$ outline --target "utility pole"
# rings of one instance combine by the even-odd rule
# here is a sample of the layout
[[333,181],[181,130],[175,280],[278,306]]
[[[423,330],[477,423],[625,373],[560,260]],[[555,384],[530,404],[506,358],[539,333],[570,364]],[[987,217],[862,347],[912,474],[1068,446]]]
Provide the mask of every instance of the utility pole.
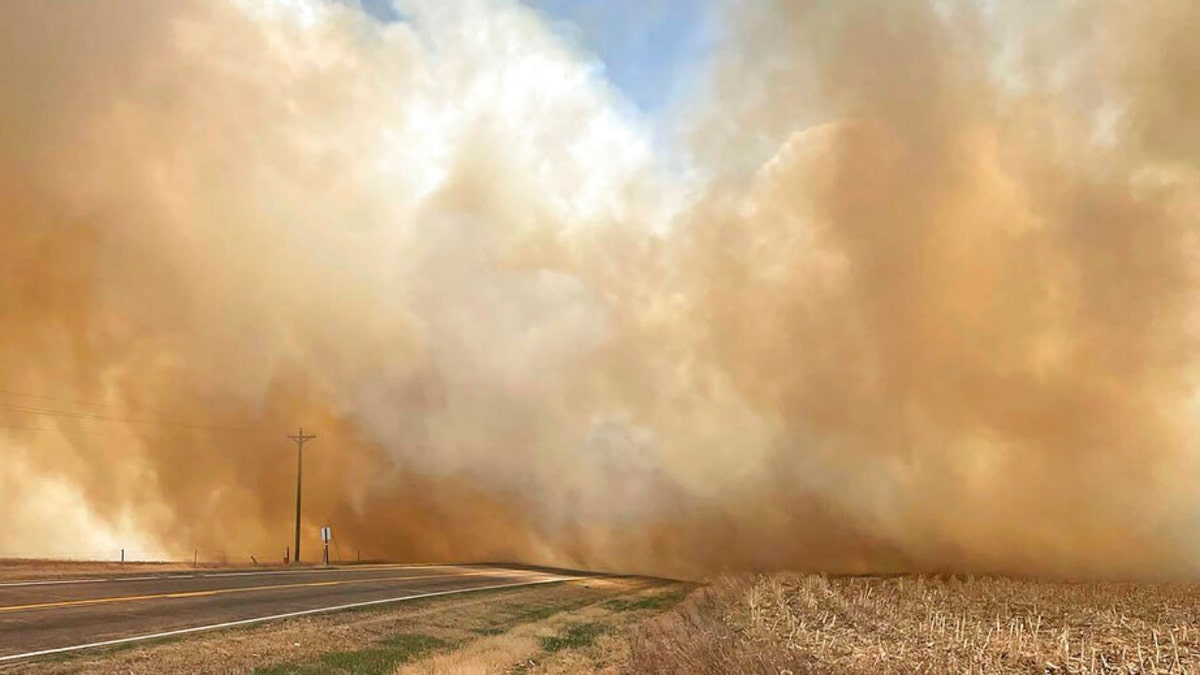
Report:
[[298,459],[296,497],[294,562],[300,563],[300,540],[302,477],[303,449],[304,444],[308,441],[317,438],[313,434],[306,435],[301,427],[296,435],[290,435],[287,437],[296,443],[298,451]]

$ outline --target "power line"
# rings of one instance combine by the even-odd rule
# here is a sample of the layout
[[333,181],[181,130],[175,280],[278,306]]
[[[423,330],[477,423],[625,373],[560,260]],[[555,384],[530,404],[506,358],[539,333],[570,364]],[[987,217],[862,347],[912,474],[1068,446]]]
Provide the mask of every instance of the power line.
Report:
[[[7,412],[21,414],[55,417],[80,421],[93,421],[148,425],[193,430],[214,431],[238,434],[267,434],[267,429],[260,427],[246,427],[206,424],[174,420],[131,418],[105,414],[100,412],[69,410],[43,407],[36,404],[17,403],[0,401],[0,413]],[[115,404],[53,396],[4,388],[0,388],[0,395],[20,396],[77,405],[97,406],[111,408],[122,407]],[[0,425],[0,429],[25,431],[54,432],[66,434],[106,434],[109,432],[72,429],[35,427],[8,425]]]
[[27,392],[23,392],[0,387],[0,394],[2,394],[46,400],[50,401],[80,405],[106,407],[110,408],[117,407],[110,403],[106,403],[63,398]]
[[163,426],[199,430],[216,430],[234,433],[263,433],[262,428],[234,427],[223,425],[214,425],[175,421],[140,419],[113,416],[97,413],[54,409],[7,403],[0,403],[0,411],[4,411],[23,414],[48,416],[87,421],[100,421]]
[[[113,416],[94,411],[63,410],[43,407],[38,404],[6,402],[0,400],[0,410],[31,414],[48,415],[78,419],[119,422],[137,424],[148,424],[203,429],[226,430],[237,432],[264,432],[265,430],[246,427],[233,427],[226,425],[216,425],[167,420],[141,419]],[[7,395],[25,397],[78,405],[112,408],[122,407],[115,404],[52,396],[0,387],[0,395]]]
[[[5,430],[60,434],[66,436],[112,436],[113,432],[109,431],[78,429],[72,429],[60,427],[33,427],[9,425],[0,425],[0,430]],[[184,432],[154,431],[148,432],[131,432],[135,438],[142,439],[168,440],[178,439],[185,440],[195,440],[195,436]],[[352,437],[334,435],[325,435],[324,438],[340,439],[350,447],[375,446],[371,442]],[[251,432],[236,432],[239,437],[247,439],[268,439],[267,431],[259,431]]]
[[[59,427],[37,427],[6,425],[0,425],[0,431],[18,431],[60,434],[64,436],[101,436],[112,437],[114,432],[110,430],[101,430],[75,429]],[[133,430],[129,432],[135,439],[151,441],[196,441],[196,436],[186,431],[160,430]],[[238,434],[239,438],[252,439],[267,438],[266,434],[262,431],[261,435]]]

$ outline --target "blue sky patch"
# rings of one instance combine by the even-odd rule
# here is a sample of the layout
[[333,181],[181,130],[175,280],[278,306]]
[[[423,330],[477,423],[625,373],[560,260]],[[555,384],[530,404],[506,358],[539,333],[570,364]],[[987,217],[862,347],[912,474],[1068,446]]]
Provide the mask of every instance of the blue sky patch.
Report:
[[[524,0],[526,4],[540,12],[571,41],[596,55],[603,64],[608,78],[632,103],[645,112],[656,112],[681,93],[691,71],[707,52],[714,40],[712,24],[713,0]],[[384,21],[395,21],[399,17],[390,0],[360,0],[368,12]]]

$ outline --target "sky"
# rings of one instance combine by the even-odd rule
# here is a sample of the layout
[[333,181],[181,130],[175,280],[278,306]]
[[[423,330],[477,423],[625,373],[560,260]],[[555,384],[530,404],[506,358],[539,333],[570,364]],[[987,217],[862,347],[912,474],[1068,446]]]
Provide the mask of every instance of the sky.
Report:
[[[543,14],[567,40],[594,55],[601,63],[609,81],[643,113],[656,113],[681,96],[689,73],[701,65],[714,40],[714,22],[711,17],[716,0],[643,0],[639,2],[615,2],[611,0],[526,0],[526,4]],[[367,10],[380,19],[395,20],[398,16],[391,0],[361,0]]]

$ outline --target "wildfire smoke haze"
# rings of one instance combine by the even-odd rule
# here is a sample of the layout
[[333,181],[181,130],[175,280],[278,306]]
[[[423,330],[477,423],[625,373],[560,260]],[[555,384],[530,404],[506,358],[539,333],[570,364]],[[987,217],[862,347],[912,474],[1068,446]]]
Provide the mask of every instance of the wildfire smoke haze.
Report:
[[380,21],[352,2],[231,0],[54,2],[12,0],[0,12],[0,449],[0,553],[133,541],[165,550],[281,551],[288,541],[295,455],[284,435],[301,423],[320,436],[305,452],[305,541],[332,523],[343,546],[397,559],[507,559],[688,576],[728,569],[948,569],[1068,575],[1173,575],[1200,569],[1196,238],[1200,208],[1200,6],[1189,0],[991,3],[980,0],[781,0],[717,5],[718,40],[699,78],[657,128],[609,83],[590,55],[532,8],[504,0],[399,1],[397,21]]

